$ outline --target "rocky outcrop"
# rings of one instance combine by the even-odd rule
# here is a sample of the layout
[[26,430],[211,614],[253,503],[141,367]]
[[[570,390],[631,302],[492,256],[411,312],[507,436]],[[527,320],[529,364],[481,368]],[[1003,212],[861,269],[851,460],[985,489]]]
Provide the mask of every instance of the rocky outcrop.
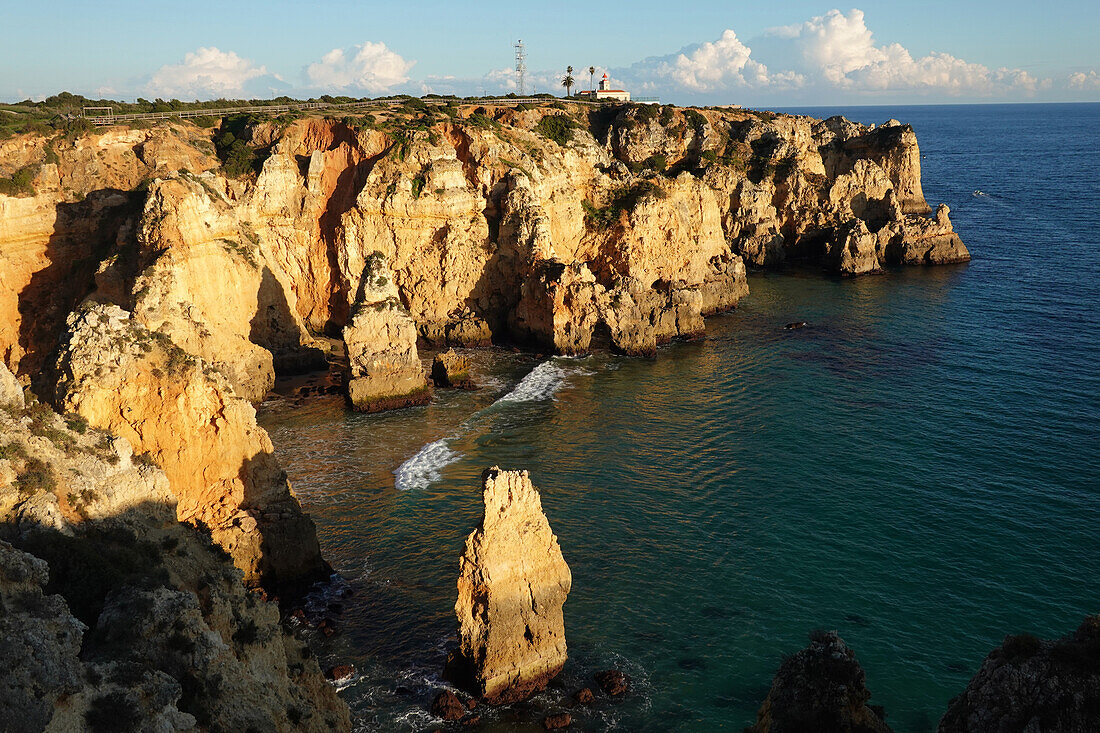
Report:
[[22,410],[0,408],[0,640],[0,725],[5,730],[213,730],[229,726],[243,730],[351,730],[348,709],[324,678],[308,648],[280,625],[278,607],[244,588],[242,576],[204,530],[177,522],[174,500],[164,471],[133,457],[128,441],[90,428],[77,417],[63,418],[37,402]]
[[1087,617],[1076,632],[1057,640],[1042,640],[1030,635],[1008,636],[1000,647],[990,653],[964,691],[952,700],[939,725],[940,733],[1005,733],[1009,731],[1059,731],[1067,733],[1083,733],[1100,728],[1100,616]]
[[25,399],[22,387],[18,381],[2,362],[0,362],[0,408],[6,407],[9,408],[22,409],[25,405]]
[[833,731],[839,733],[887,733],[891,730],[885,722],[881,709],[867,705],[871,695],[865,684],[865,676],[852,651],[835,632],[814,632],[810,645],[785,661],[777,672],[767,697],[758,712],[755,724],[749,729],[755,733],[793,733],[805,731]]
[[469,374],[470,361],[468,356],[459,353],[452,348],[445,352],[437,353],[433,359],[431,375],[435,387],[446,388],[471,389],[476,388]]
[[128,440],[134,449],[165,470],[177,503],[178,520],[205,526],[245,573],[246,581],[279,593],[327,576],[328,569],[320,556],[314,523],[302,512],[279,465],[267,433],[256,424],[254,408],[235,394],[227,379],[215,368],[180,348],[159,331],[151,331],[119,306],[87,305],[71,314],[68,337],[58,364],[57,403],[65,410],[81,416],[90,424]]
[[47,562],[15,549],[8,543],[0,541],[0,652],[4,673],[0,678],[0,722],[5,730],[14,733],[42,731],[51,718],[58,698],[80,691],[83,685],[83,669],[78,657],[82,635],[86,627],[71,615],[61,597],[42,593],[48,578]]
[[571,576],[557,541],[542,510],[539,494],[526,472],[504,471],[496,467],[486,470],[483,479],[484,516],[479,527],[468,536],[460,563],[456,612],[459,622],[459,648],[448,658],[447,677],[494,705],[519,700],[539,691],[562,669],[567,657],[562,608],[571,586]]
[[425,403],[430,400],[431,392],[416,348],[417,334],[416,325],[398,298],[398,291],[381,252],[377,252],[367,259],[359,287],[360,292],[343,335],[348,364],[347,387],[349,401],[356,410],[372,412]]

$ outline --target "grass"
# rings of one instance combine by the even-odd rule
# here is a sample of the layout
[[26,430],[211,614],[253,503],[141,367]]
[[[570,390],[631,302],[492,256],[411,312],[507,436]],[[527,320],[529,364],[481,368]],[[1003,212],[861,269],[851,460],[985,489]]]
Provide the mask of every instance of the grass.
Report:
[[500,158],[501,164],[510,169],[519,169],[523,174],[531,179],[531,175],[528,169],[514,161],[506,158]]

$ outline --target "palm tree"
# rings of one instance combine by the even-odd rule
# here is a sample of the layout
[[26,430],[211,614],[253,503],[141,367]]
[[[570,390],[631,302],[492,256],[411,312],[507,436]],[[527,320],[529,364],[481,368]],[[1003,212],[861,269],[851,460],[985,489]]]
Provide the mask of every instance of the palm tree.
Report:
[[590,74],[590,88],[594,90],[595,89],[594,82],[594,75],[596,70],[594,66],[590,66],[588,70]]
[[564,76],[562,80],[562,86],[566,88],[567,96],[570,96],[570,91],[571,87],[575,84],[575,80],[572,75],[573,67],[569,66],[567,68],[567,75]]

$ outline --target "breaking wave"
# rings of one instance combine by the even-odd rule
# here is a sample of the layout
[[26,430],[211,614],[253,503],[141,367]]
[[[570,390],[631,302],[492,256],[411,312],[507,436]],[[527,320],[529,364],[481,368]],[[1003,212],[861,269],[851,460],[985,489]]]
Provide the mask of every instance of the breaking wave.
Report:
[[449,445],[449,437],[424,445],[418,453],[404,462],[394,471],[395,477],[395,486],[398,490],[421,489],[425,488],[441,478],[443,468],[457,461],[462,455],[452,450]]
[[513,390],[498,399],[496,403],[537,401],[550,398],[564,385],[567,378],[571,372],[567,370],[553,360],[549,360],[539,364],[519,382]]
[[553,359],[540,363],[518,382],[513,389],[498,399],[491,405],[476,413],[462,423],[457,433],[427,444],[416,454],[404,462],[394,471],[397,490],[424,489],[442,477],[442,470],[460,459],[462,454],[450,448],[450,442],[469,432],[481,422],[478,418],[487,411],[499,405],[546,400],[554,396],[566,383],[568,377],[574,374],[591,374],[591,372],[569,363],[573,360]]

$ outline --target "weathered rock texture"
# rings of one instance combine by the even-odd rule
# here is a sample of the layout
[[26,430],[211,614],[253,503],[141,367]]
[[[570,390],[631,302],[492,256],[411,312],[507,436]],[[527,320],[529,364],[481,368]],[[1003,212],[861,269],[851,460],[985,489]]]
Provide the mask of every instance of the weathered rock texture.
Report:
[[1058,640],[1041,640],[1028,635],[1007,637],[1001,647],[990,653],[963,693],[953,699],[939,726],[941,733],[1007,733],[1011,731],[1057,731],[1063,733],[1083,733],[1100,729],[1100,616],[1092,616],[1085,619],[1076,632]]
[[829,731],[839,733],[887,733],[891,730],[885,723],[881,710],[867,705],[871,695],[866,687],[864,673],[853,653],[835,632],[814,632],[810,645],[785,661],[777,672],[768,695],[758,712],[756,722],[750,730],[756,733],[800,733],[806,731]]
[[557,541],[542,510],[539,494],[526,472],[503,471],[496,467],[486,470],[483,480],[484,516],[480,526],[468,536],[460,565],[456,611],[459,621],[460,647],[449,657],[447,673],[451,679],[494,705],[519,700],[541,689],[561,670],[567,658],[562,608],[571,586],[571,576]]
[[416,349],[417,336],[416,325],[398,299],[398,291],[382,254],[378,251],[367,258],[363,275],[358,286],[360,293],[352,310],[349,324],[344,328],[343,335],[348,363],[347,387],[349,400],[355,409],[370,412],[424,403],[430,400],[431,392]]
[[182,349],[161,332],[148,330],[139,320],[117,306],[87,304],[69,317],[69,331],[58,366],[57,403],[66,411],[80,415],[91,424],[126,439],[135,449],[163,468],[169,479],[179,520],[205,526],[245,573],[246,581],[278,593],[327,576],[327,567],[320,556],[313,522],[303,514],[276,459],[267,433],[256,424],[254,407],[237,395],[221,371]]
[[4,407],[22,409],[25,405],[25,400],[22,387],[14,376],[2,362],[0,362],[0,407]]
[[452,348],[445,352],[437,353],[433,359],[431,375],[435,386],[445,388],[473,389],[475,386],[470,375],[470,361],[468,356],[459,353]]
[[0,670],[0,728],[6,731],[74,730],[111,731],[255,730],[294,731],[350,730],[349,712],[322,675],[308,648],[280,625],[278,607],[244,588],[242,577],[206,533],[176,521],[175,503],[164,471],[134,459],[128,440],[90,428],[74,415],[64,419],[40,403],[22,409],[0,408]]
[[[213,155],[212,133],[180,122],[151,130],[113,129],[71,141],[25,136],[0,143],[0,174],[38,162],[37,195],[0,198],[0,352],[15,373],[43,381],[68,313],[86,296],[116,304],[224,374],[239,397],[255,402],[269,390],[275,375],[323,365],[313,337],[348,334],[365,360],[386,352],[395,329],[404,343],[410,321],[423,338],[436,345],[484,345],[495,339],[527,341],[567,354],[606,344],[628,353],[651,354],[663,340],[700,335],[705,315],[734,306],[746,293],[745,267],[806,260],[852,276],[900,263],[931,264],[966,260],[969,254],[952,230],[946,207],[930,219],[920,182],[920,153],[911,127],[891,121],[875,129],[846,121],[743,111],[703,111],[648,107],[489,109],[469,105],[423,113],[389,110],[372,121],[357,117],[254,124],[235,131],[257,156],[255,178],[228,178]],[[352,323],[374,295],[362,287],[379,258],[390,272],[392,312],[373,325]],[[544,137],[538,125],[552,115],[574,126],[562,143]]]

